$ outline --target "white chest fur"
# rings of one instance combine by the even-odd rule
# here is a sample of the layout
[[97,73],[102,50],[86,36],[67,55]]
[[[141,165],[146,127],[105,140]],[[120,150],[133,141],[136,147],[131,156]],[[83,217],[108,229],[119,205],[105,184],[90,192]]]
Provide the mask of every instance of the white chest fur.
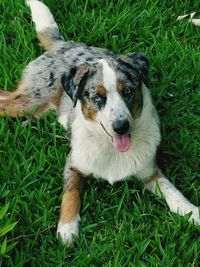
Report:
[[134,135],[133,138],[131,147],[126,153],[117,152],[107,137],[99,135],[99,136],[86,135],[81,131],[77,128],[76,136],[74,136],[71,157],[73,166],[80,170],[83,174],[87,175],[92,174],[96,177],[101,177],[109,181],[111,184],[117,181],[122,180],[132,175],[143,177],[153,174],[152,173],[154,165],[154,158],[156,150],[156,145],[152,139],[148,140],[143,140],[141,143]]

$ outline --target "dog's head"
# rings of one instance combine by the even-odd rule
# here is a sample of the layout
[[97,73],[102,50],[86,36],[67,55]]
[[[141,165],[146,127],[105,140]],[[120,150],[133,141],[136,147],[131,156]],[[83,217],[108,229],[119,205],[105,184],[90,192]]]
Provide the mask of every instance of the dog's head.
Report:
[[82,113],[85,120],[93,122],[107,134],[111,139],[117,151],[124,152],[130,148],[131,142],[131,131],[134,126],[134,120],[139,117],[142,111],[143,105],[142,84],[148,85],[148,70],[149,66],[147,57],[141,53],[133,53],[125,56],[121,56],[115,59],[102,59],[98,61],[98,63],[92,65],[86,64],[71,69],[70,74],[64,74],[61,79],[61,83],[64,89],[72,100],[75,106],[78,100],[80,101]]

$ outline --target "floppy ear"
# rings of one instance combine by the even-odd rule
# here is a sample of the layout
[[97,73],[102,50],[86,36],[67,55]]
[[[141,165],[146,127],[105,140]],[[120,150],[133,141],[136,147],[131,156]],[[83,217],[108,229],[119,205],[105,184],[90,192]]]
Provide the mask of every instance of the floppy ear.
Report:
[[82,90],[86,82],[90,67],[88,64],[84,64],[77,67],[75,67],[71,69],[69,73],[64,73],[61,78],[61,84],[66,93],[67,93],[72,100],[74,104],[74,108],[75,107],[78,99],[80,98]]
[[120,58],[126,63],[130,64],[131,66],[137,70],[140,75],[142,80],[147,87],[148,87],[148,83],[149,65],[149,61],[145,54],[144,54],[140,52],[133,52],[135,53],[130,53],[126,55],[122,55]]

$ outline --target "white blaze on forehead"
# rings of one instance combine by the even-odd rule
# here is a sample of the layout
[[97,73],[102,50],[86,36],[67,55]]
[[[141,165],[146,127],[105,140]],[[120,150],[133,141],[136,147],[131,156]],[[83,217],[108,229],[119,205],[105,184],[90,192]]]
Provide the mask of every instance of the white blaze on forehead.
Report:
[[107,91],[106,105],[105,106],[102,110],[103,111],[98,112],[98,116],[100,116],[100,120],[106,128],[111,134],[112,131],[112,127],[110,123],[120,118],[121,119],[126,119],[131,116],[129,111],[124,101],[118,92],[116,87],[117,83],[117,77],[115,71],[110,67],[108,63],[105,59],[103,59],[99,60],[99,63],[102,64],[102,73],[103,85]]
[[43,31],[47,28],[49,27],[52,28],[56,28],[58,27],[48,7],[41,2],[36,0],[27,0],[26,2],[29,7],[30,7],[32,14],[32,19],[34,22],[36,26],[36,31],[39,32]]
[[99,59],[99,63],[101,63],[103,67],[102,71],[103,73],[103,82],[104,86],[106,89],[108,91],[113,90],[111,89],[116,88],[116,79],[117,81],[116,75],[112,68],[110,67],[105,59],[101,59],[100,61]]

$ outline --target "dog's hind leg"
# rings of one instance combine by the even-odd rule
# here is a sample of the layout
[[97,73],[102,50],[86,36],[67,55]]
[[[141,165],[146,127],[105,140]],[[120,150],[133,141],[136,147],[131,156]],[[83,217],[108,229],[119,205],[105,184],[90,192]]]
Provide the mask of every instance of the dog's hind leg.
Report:
[[15,92],[7,92],[2,91],[1,93],[0,91],[0,116],[4,116],[6,115],[12,117],[22,116],[27,112],[29,111],[28,104],[29,106],[29,101],[28,97],[24,96],[21,94],[17,94],[15,90]]
[[39,116],[51,109],[55,109],[59,106],[61,94],[62,94],[62,89],[58,87],[55,91],[44,99],[41,99],[37,98],[32,94],[28,94],[28,89],[27,91],[23,89],[23,87],[18,86],[20,87],[16,90],[12,92],[6,91],[0,91],[0,116],[4,116],[17,117],[28,115]]
[[11,97],[12,92],[8,91],[3,90],[5,91],[1,90],[0,90],[0,102],[2,100],[6,100],[10,95]]

